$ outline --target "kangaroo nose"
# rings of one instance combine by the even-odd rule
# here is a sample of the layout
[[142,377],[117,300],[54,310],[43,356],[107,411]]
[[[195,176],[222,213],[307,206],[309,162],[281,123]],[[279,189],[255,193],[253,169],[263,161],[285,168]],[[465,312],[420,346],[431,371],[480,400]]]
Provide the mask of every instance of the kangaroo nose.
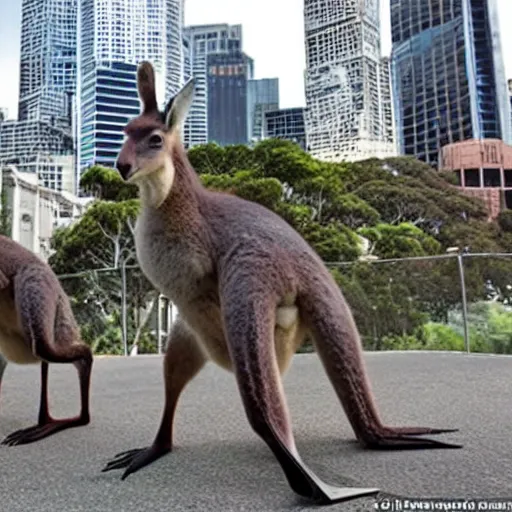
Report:
[[116,163],[116,167],[119,172],[124,179],[126,179],[131,169],[131,164],[124,162],[118,160]]

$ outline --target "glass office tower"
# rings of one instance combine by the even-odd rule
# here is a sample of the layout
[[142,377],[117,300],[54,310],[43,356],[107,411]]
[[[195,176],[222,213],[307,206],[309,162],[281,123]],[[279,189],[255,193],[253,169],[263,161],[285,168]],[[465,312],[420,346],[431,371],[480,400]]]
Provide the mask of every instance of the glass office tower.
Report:
[[510,110],[499,32],[496,0],[391,0],[392,50],[392,77],[397,139],[400,153],[414,156],[433,165],[437,165],[440,149],[447,144],[468,139],[499,138],[510,144],[511,137]]

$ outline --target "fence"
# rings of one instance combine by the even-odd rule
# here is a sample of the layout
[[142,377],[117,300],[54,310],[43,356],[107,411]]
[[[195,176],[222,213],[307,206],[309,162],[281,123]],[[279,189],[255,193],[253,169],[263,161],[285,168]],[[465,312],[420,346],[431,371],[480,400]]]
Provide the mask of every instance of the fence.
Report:
[[352,309],[366,349],[374,350],[401,349],[454,350],[467,352],[512,353],[512,254],[475,254],[458,252],[437,256],[329,264]]
[[170,328],[176,317],[177,311],[173,304],[153,288],[138,266],[123,265],[118,268],[104,268],[59,276],[62,286],[70,298],[75,316],[81,328],[83,338],[90,343],[95,353],[113,354],[146,353],[163,353],[164,343]]
[[[435,256],[385,260],[327,263],[353,312],[364,346],[367,350],[418,349],[512,354],[512,254],[474,254],[457,253]],[[167,299],[155,291],[137,266],[123,266],[117,269],[102,269],[60,276],[61,283],[71,299],[76,318],[80,325],[84,339],[90,343],[96,353],[122,354],[126,355],[135,351],[139,353],[162,353],[165,349],[165,340],[178,312]]]

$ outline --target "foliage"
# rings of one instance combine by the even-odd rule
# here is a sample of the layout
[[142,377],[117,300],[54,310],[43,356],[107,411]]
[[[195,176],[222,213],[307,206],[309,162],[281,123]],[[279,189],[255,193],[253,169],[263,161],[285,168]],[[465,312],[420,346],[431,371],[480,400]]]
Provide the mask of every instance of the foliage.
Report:
[[359,233],[370,241],[372,245],[370,252],[384,259],[421,256],[438,254],[441,248],[441,244],[431,236],[426,233],[419,228],[410,223],[402,223],[398,225],[380,224],[374,227],[368,227],[359,229]]
[[124,181],[116,170],[106,167],[98,165],[94,165],[87,170],[82,176],[80,181],[80,185],[84,192],[107,201],[122,201],[137,198],[137,187],[133,184],[129,184]]
[[497,219],[498,224],[503,231],[508,233],[512,233],[512,210],[508,209],[505,210],[500,212]]
[[7,194],[5,189],[2,189],[0,196],[0,234],[10,237],[11,233],[12,216],[8,206]]
[[440,323],[429,322],[423,326],[423,330],[425,338],[425,344],[422,348],[429,350],[439,350],[460,351],[464,351],[465,348],[463,335],[457,332],[451,327],[448,325]]
[[[338,264],[332,272],[352,310],[365,347],[370,349],[460,347],[461,335],[445,328],[451,312],[461,309],[460,279],[457,260],[425,260],[392,264],[357,261],[366,249],[361,239],[369,244],[368,252],[381,259],[390,259],[444,254],[449,247],[469,248],[470,252],[512,252],[512,216],[504,211],[495,222],[488,222],[483,201],[465,196],[454,187],[451,174],[437,172],[411,157],[374,159],[353,163],[330,163],[317,160],[290,141],[267,139],[251,147],[240,145],[222,147],[212,143],[191,148],[188,155],[203,184],[210,189],[239,196],[270,208],[300,233],[325,262]],[[124,182],[115,170],[94,165],[82,177],[81,186],[97,199],[73,226],[56,231],[51,244],[55,252],[49,262],[58,273],[89,272],[85,275],[63,281],[80,318],[84,336],[100,350],[120,350],[120,268],[136,262],[133,228],[139,205],[136,188]],[[465,258],[465,274],[468,301],[496,300],[506,304],[512,300],[512,262],[497,260],[490,264],[481,260]],[[130,343],[137,342],[140,351],[157,348],[140,311],[151,313],[153,289],[139,270],[130,270],[127,279],[129,302],[128,328]],[[500,350],[508,350],[508,341],[504,339],[491,345]],[[112,267],[110,273],[91,272],[102,267]],[[474,346],[485,347],[485,341],[477,341]],[[505,324],[492,320],[504,330]]]
[[[83,175],[81,185],[96,194],[97,200],[92,203],[81,218],[71,226],[56,230],[52,238],[53,254],[48,261],[57,274],[72,275],[61,279],[64,289],[71,298],[75,314],[82,330],[82,335],[97,351],[110,350],[114,353],[125,351],[120,341],[121,331],[120,311],[122,306],[122,267],[137,265],[134,237],[134,224],[140,206],[130,187],[126,185],[114,170],[95,165]],[[144,325],[135,321],[134,330],[130,330],[135,312],[145,307],[154,291],[152,286],[140,269],[128,269],[125,273],[129,339],[139,339]]]

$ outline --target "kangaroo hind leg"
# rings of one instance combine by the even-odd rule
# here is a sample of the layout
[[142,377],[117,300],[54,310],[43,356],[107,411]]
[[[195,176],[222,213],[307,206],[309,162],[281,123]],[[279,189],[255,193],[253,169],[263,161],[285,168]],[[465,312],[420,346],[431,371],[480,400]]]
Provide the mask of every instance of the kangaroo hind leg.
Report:
[[[249,422],[253,429],[271,449],[280,465],[291,487],[296,493],[313,501],[327,504],[377,494],[378,489],[346,488],[335,487],[325,483],[304,464],[295,445],[288,408],[285,400],[276,353],[274,349],[274,331],[276,323],[276,308],[271,298],[271,294],[262,289],[261,283],[246,276],[237,276],[221,284],[224,325],[234,371],[243,403]],[[244,290],[242,298],[240,290]]]
[[[59,290],[52,278],[40,272],[27,271],[26,275],[22,273],[16,277],[15,284],[16,305],[26,343],[30,345],[35,356],[41,360],[41,391],[38,423],[34,426],[14,432],[1,442],[10,446],[31,443],[68,428],[86,425],[90,422],[89,405],[89,392],[91,371],[93,362],[92,352],[89,347],[78,339],[78,334],[73,327],[75,326],[71,311],[65,309],[62,314],[60,302]],[[81,410],[79,416],[63,419],[55,419],[50,416],[48,402],[48,363],[73,363],[78,370],[80,386]],[[64,325],[70,326],[72,329],[63,329]],[[64,318],[59,317],[64,314]]]
[[378,413],[364,363],[361,342],[351,311],[336,284],[328,282],[322,283],[315,282],[315,291],[300,298],[300,306],[312,335],[315,346],[320,359],[358,439],[366,447],[376,449],[395,449],[460,448],[462,446],[424,438],[411,437],[426,434],[437,434],[457,431],[457,429],[444,429],[425,427],[391,427],[383,425]]

